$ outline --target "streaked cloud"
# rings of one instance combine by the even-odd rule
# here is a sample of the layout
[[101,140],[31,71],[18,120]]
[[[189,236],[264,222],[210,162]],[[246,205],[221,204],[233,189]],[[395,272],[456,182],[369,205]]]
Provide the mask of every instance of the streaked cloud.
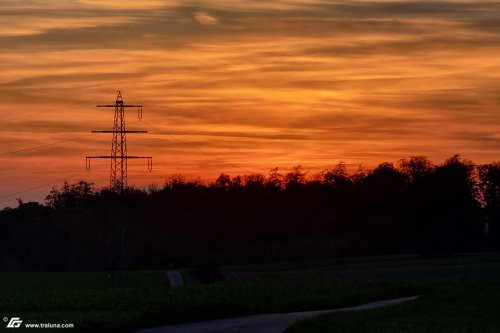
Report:
[[[405,1],[401,0],[359,1],[289,0],[281,1],[206,0],[180,1],[93,1],[3,0],[0,9],[3,24],[0,28],[0,95],[3,103],[0,107],[0,135],[7,151],[48,144],[84,134],[91,130],[112,127],[112,112],[95,109],[95,104],[113,102],[117,90],[122,90],[126,101],[144,104],[144,121],[137,121],[134,109],[127,115],[130,128],[145,128],[150,134],[129,137],[129,151],[155,156],[155,169],[151,175],[139,163],[130,169],[134,184],[162,183],[169,174],[185,173],[189,177],[212,178],[220,172],[238,173],[265,172],[275,166],[287,168],[300,163],[313,172],[344,161],[353,168],[362,163],[368,166],[413,155],[424,155],[438,161],[458,152],[478,162],[492,161],[499,155],[500,99],[497,88],[500,82],[499,38],[500,3],[490,1]],[[10,192],[82,171],[85,155],[109,153],[109,137],[103,134],[2,158],[3,192]],[[109,163],[97,163],[86,177],[101,186],[107,183]],[[37,165],[36,173],[27,165]]]

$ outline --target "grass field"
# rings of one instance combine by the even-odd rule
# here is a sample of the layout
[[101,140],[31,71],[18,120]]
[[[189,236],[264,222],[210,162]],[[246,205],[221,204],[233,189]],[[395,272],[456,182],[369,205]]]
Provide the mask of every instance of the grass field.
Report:
[[430,280],[427,281],[435,286],[431,293],[425,294],[418,299],[414,301],[395,306],[377,309],[355,312],[343,312],[324,315],[297,323],[286,331],[286,333],[359,333],[363,332],[412,333],[434,332],[439,333],[489,333],[500,332],[500,279],[476,278],[467,277]]
[[[460,255],[449,258],[435,259],[422,259],[416,256],[399,256],[356,258],[282,263],[274,265],[257,265],[222,267],[223,275],[236,276],[239,282],[219,282],[211,284],[200,284],[190,277],[186,286],[173,288],[168,287],[164,271],[128,272],[118,279],[118,285],[110,289],[107,273],[0,273],[0,315],[7,318],[18,316],[28,323],[73,323],[76,327],[72,332],[124,332],[159,325],[250,314],[324,309],[349,306],[380,299],[421,294],[422,299],[410,304],[365,313],[324,316],[316,320],[298,324],[290,332],[331,332],[330,323],[339,328],[352,326],[358,328],[357,320],[374,324],[372,332],[384,332],[388,330],[381,325],[394,322],[394,332],[442,332],[428,329],[436,318],[432,306],[440,306],[450,300],[448,307],[462,308],[458,295],[465,295],[466,302],[476,304],[476,312],[470,312],[471,316],[486,315],[489,310],[480,308],[493,304],[499,309],[494,297],[500,297],[500,285],[494,278],[500,277],[500,255]],[[426,330],[420,330],[416,323],[427,319]],[[495,323],[487,323],[484,327],[499,330]],[[392,316],[401,317],[401,323],[391,320]],[[461,327],[473,327],[468,322],[462,321]],[[408,314],[408,322],[398,310]],[[345,326],[336,323],[343,319]],[[412,324],[418,329],[411,331]],[[0,324],[0,331],[6,329]],[[454,313],[451,308],[446,313]],[[188,276],[186,269],[182,274]]]

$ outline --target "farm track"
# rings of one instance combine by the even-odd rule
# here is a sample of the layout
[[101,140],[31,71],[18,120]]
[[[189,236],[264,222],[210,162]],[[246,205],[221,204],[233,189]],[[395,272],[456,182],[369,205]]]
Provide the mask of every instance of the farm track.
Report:
[[358,306],[327,310],[286,313],[274,314],[265,314],[232,318],[226,319],[203,321],[199,322],[174,325],[142,330],[136,333],[281,333],[288,327],[297,321],[317,316],[321,314],[342,311],[356,311],[394,305],[413,300],[419,296],[413,296],[373,302]]

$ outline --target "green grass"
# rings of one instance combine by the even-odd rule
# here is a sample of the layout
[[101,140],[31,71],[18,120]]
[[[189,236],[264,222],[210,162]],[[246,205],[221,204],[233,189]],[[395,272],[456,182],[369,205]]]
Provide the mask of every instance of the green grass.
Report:
[[[48,290],[52,291],[63,290],[102,289],[110,286],[110,280],[107,272],[6,272],[0,272],[0,293],[10,292],[17,288],[29,290]],[[164,272],[158,271],[138,271],[132,272],[115,273],[117,284],[123,287],[144,286],[164,286],[167,280]]]
[[487,333],[500,332],[500,319],[499,315],[500,303],[500,283],[498,279],[475,277],[477,278],[466,277],[466,278],[429,280],[426,282],[434,285],[433,291],[414,301],[395,306],[356,312],[343,312],[323,315],[297,323],[286,331],[286,333],[356,333],[360,332],[413,333],[433,332],[440,333],[454,333],[458,332],[467,333]]
[[18,314],[27,322],[64,322],[75,323],[79,331],[123,331],[158,325],[260,313],[297,311],[308,309],[312,310],[351,305],[383,298],[414,294],[422,291],[422,286],[397,280],[391,281],[338,279],[319,282],[294,281],[288,282],[272,282],[256,284],[227,285],[221,284],[188,286],[180,288],[154,287],[99,289],[79,289],[31,290],[21,289],[4,294],[0,302],[0,313],[10,317]]
[[489,274],[492,270],[500,273],[500,266],[494,264],[500,262],[500,254],[457,254],[446,258],[425,259],[417,255],[405,255],[362,257],[343,258],[320,260],[289,262],[274,264],[237,266],[225,267],[223,271],[250,272],[292,272],[296,271],[303,272],[312,272],[316,271],[327,272],[332,276],[341,277],[413,277],[417,276],[422,277],[444,277],[462,275],[478,276],[484,273]]
[[[450,299],[452,308],[459,304],[453,297],[469,293],[469,304],[476,293],[486,300],[500,294],[499,287],[491,278],[500,276],[500,255],[462,255],[449,258],[430,260],[412,256],[394,256],[367,258],[356,258],[318,261],[230,267],[223,267],[222,271],[250,275],[254,272],[270,278],[254,283],[200,285],[191,278],[186,286],[173,288],[167,286],[164,271],[127,272],[123,274],[114,288],[109,288],[107,273],[0,273],[0,316],[12,317],[19,316],[26,322],[74,323],[77,327],[71,332],[125,332],[147,327],[201,320],[253,314],[325,309],[350,306],[381,299],[422,294],[422,299],[402,307],[408,311],[417,313],[415,309],[425,310],[434,304]],[[309,327],[304,330],[300,325],[312,325],[315,329],[323,324],[307,322],[294,327],[299,332],[309,332]],[[395,315],[390,313],[386,316],[381,312],[380,323],[388,322],[388,318]],[[347,325],[356,321],[356,317],[365,314],[341,314],[356,316],[346,320]],[[405,328],[393,332],[422,332],[410,330]],[[330,320],[328,316],[317,319],[322,323]],[[376,323],[379,317],[370,317],[369,322]],[[370,316],[380,316],[375,312],[369,311]],[[436,319],[429,316],[429,323]],[[380,311],[394,311],[389,308]],[[4,329],[0,322],[0,332]],[[479,314],[486,314],[482,309]]]

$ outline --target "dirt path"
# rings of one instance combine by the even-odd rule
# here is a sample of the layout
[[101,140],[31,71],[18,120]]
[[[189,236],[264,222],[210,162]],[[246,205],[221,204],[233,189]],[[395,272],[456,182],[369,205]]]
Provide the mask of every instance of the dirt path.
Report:
[[330,313],[340,311],[354,311],[375,308],[385,306],[398,304],[416,299],[419,296],[414,296],[373,302],[358,306],[329,310],[271,314],[266,314],[232,318],[228,319],[214,320],[160,327],[156,328],[142,330],[136,333],[281,333],[288,327],[299,320],[310,318],[325,313]]

